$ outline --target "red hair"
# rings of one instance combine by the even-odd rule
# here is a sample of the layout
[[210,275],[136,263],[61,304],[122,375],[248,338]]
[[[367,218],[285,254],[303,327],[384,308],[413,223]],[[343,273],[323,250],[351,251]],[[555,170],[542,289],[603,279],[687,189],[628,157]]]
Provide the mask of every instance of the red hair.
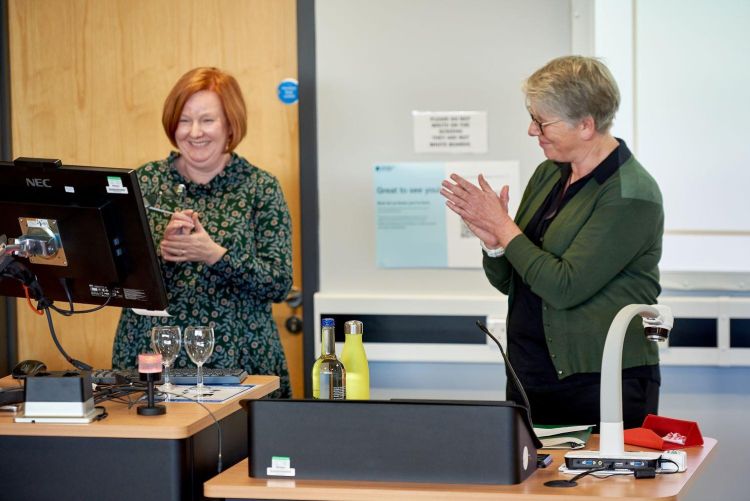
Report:
[[245,102],[239,85],[234,77],[214,67],[198,67],[187,72],[176,82],[165,101],[163,109],[162,121],[165,132],[173,146],[177,147],[175,139],[175,134],[183,108],[187,100],[195,93],[204,90],[212,91],[217,94],[221,102],[227,122],[229,139],[227,147],[227,152],[232,152],[247,133],[247,115]]

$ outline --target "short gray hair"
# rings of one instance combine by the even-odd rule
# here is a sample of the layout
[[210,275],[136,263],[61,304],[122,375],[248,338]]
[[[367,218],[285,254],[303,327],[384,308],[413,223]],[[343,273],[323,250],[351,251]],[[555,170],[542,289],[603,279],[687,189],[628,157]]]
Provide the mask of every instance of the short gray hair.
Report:
[[581,56],[565,56],[554,59],[536,71],[525,81],[523,88],[527,101],[534,101],[542,107],[559,115],[568,122],[577,122],[590,115],[594,120],[597,132],[603,133],[609,130],[620,104],[620,94],[617,84],[608,68],[598,59]]

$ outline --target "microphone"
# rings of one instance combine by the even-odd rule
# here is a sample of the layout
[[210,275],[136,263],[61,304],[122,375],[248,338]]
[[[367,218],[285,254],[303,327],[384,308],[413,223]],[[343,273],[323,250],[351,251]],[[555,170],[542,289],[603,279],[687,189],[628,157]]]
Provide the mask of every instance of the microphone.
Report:
[[163,405],[154,405],[154,383],[161,379],[162,355],[155,353],[144,353],[138,355],[138,368],[140,380],[147,382],[147,405],[142,405],[137,408],[137,413],[140,415],[152,416],[166,414],[166,407]]
[[524,389],[511,364],[500,342],[481,321],[477,320],[476,324],[480,330],[481,330],[494,341],[497,345],[503,358],[514,385],[519,392],[523,400],[523,407],[526,412],[529,423],[531,426],[530,433],[537,448],[542,448],[542,444],[533,429],[533,422],[530,411],[530,404]]

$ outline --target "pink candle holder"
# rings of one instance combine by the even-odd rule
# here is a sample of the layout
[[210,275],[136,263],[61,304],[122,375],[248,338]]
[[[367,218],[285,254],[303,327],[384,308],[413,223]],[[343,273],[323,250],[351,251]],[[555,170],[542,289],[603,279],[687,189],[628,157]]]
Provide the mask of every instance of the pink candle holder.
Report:
[[138,368],[140,380],[147,382],[147,405],[142,405],[137,408],[137,414],[142,415],[150,416],[157,415],[161,415],[166,413],[166,407],[163,405],[154,405],[154,384],[161,379],[162,365],[162,355],[155,353],[144,353],[138,355]]

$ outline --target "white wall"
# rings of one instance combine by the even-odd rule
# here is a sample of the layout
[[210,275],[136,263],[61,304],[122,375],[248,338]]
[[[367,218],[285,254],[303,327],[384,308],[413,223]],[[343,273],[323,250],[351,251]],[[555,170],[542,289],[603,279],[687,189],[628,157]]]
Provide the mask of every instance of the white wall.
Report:
[[[571,52],[571,14],[568,2],[555,0],[319,0],[316,4],[316,39],[320,237],[320,290],[324,293],[471,295],[495,294],[481,270],[381,269],[376,267],[375,222],[372,166],[378,162],[490,160],[520,160],[524,185],[543,156],[533,139],[527,136],[528,117],[521,88],[522,80],[544,61]],[[416,154],[413,149],[412,110],[433,111],[488,111],[489,149],[487,154],[457,155]]]
[[750,16],[750,2],[742,0],[703,0],[617,1],[598,0],[595,5],[595,32],[594,53],[606,60],[618,80],[623,96],[623,105],[615,124],[614,133],[628,138],[638,158],[658,181],[664,195],[665,219],[664,253],[660,265],[663,272],[662,284],[667,288],[687,290],[711,289],[750,291],[750,200],[745,193],[750,181],[750,143],[746,137],[744,122],[750,111],[750,102],[743,97],[750,83],[750,65],[745,63],[750,47],[746,29]]

